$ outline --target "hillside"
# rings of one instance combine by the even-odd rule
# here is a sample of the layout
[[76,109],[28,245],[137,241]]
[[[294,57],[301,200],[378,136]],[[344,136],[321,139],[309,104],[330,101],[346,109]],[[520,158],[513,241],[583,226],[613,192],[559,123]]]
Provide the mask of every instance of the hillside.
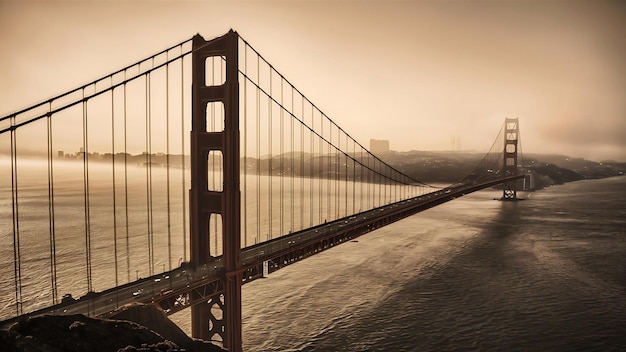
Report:
[[[472,172],[474,168],[481,160],[484,155],[470,152],[443,152],[421,151],[410,151],[408,152],[391,152],[381,155],[381,159],[405,173],[419,180],[429,183],[454,183]],[[530,169],[535,177],[536,188],[542,188],[547,186],[580,180],[610,177],[626,174],[626,163],[611,161],[596,162],[580,158],[572,158],[560,155],[526,154],[518,162]]]

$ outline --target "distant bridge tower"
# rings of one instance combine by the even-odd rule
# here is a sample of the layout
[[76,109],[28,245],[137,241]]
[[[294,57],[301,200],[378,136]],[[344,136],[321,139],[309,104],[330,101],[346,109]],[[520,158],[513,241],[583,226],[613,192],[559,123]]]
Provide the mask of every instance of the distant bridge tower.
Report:
[[[238,352],[242,350],[241,286],[242,278],[240,256],[240,160],[238,59],[238,34],[232,30],[223,36],[206,42],[199,34],[193,38],[192,71],[191,187],[190,192],[190,230],[191,262],[196,265],[203,265],[211,261],[209,229],[209,223],[212,214],[221,215],[224,271],[222,281],[224,294],[211,297],[208,301],[192,306],[191,315],[193,337],[210,340],[216,335],[222,338],[225,347],[230,351]],[[222,152],[223,183],[221,191],[209,190],[209,171],[208,158],[210,152]],[[224,84],[207,86],[206,79],[206,60],[215,57],[226,61],[226,78]],[[224,131],[207,131],[207,104],[221,102],[224,106]],[[217,222],[220,217],[214,216]]]
[[[505,118],[504,135],[504,140],[503,177],[517,175],[518,173],[518,148],[519,126],[517,118]],[[503,193],[502,200],[517,200],[516,184],[518,180],[514,180],[503,183]]]

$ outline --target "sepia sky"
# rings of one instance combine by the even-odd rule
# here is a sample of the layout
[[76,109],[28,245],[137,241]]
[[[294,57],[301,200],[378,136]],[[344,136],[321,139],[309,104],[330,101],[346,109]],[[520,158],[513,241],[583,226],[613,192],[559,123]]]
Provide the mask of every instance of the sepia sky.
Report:
[[234,29],[321,110],[366,147],[370,138],[388,139],[392,150],[450,150],[452,137],[459,137],[462,149],[488,151],[505,117],[519,117],[523,152],[557,153],[597,160],[609,159],[626,160],[626,1],[352,1],[118,1],[0,0],[0,115],[4,115],[86,83],[200,33],[208,40]]

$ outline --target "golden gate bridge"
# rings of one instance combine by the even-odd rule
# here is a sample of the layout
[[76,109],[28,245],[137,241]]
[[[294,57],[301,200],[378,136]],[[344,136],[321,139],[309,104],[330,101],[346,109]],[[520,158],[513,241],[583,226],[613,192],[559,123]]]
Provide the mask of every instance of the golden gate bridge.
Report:
[[[502,184],[504,201],[517,199],[516,183],[525,176],[518,163],[519,120],[506,118],[489,151],[470,174],[448,187],[435,187],[404,174],[371,153],[316,106],[234,30],[208,41],[198,35],[78,88],[0,118],[0,200],[1,257],[0,318],[7,322],[24,316],[79,313],[102,317],[131,302],[155,303],[169,315],[190,307],[193,337],[222,342],[228,350],[241,351],[241,286],[245,283],[385,225],[475,191]],[[65,153],[78,146],[78,153]]]

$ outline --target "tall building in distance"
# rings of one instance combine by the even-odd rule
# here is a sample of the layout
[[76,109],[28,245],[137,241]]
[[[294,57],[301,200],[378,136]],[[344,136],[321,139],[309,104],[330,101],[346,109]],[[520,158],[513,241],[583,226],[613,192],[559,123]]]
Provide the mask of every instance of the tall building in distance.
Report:
[[374,154],[381,154],[386,153],[390,151],[389,145],[389,141],[388,140],[384,140],[370,139],[370,151]]
[[451,137],[451,151],[457,152],[461,150],[461,141],[459,136],[457,135],[455,135]]

